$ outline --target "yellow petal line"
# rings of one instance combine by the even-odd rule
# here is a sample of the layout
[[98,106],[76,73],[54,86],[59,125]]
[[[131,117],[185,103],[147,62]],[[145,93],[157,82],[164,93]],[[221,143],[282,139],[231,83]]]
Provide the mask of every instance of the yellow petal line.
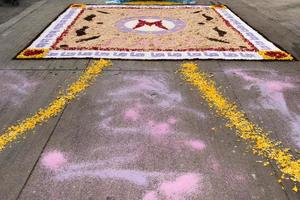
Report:
[[73,83],[61,94],[46,107],[41,109],[32,116],[25,119],[19,123],[11,126],[6,129],[0,136],[0,151],[3,151],[8,144],[14,141],[27,132],[34,129],[37,125],[41,124],[58,115],[64,108],[67,104],[73,100],[78,96],[80,92],[84,91],[102,71],[106,67],[110,66],[111,62],[107,60],[100,60],[95,62],[89,66],[87,68],[77,80]]
[[236,105],[225,98],[218,90],[214,81],[210,79],[206,73],[200,71],[197,65],[193,63],[185,63],[181,65],[180,72],[183,79],[193,86],[197,88],[201,96],[216,113],[218,115],[227,121],[226,127],[234,129],[237,135],[250,145],[253,150],[253,153],[258,155],[273,163],[279,169],[283,176],[286,176],[296,184],[292,190],[296,192],[298,191],[297,185],[300,181],[300,160],[295,158],[290,152],[288,148],[284,148],[279,141],[274,141],[269,138],[267,133],[262,130],[262,128],[251,122],[247,118],[244,112],[240,111]]

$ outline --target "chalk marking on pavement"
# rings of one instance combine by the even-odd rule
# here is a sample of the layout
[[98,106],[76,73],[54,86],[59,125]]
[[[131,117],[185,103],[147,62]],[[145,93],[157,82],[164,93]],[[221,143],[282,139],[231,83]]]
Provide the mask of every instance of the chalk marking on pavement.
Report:
[[[236,105],[225,98],[218,90],[214,81],[210,79],[208,75],[203,72],[200,72],[197,65],[193,63],[185,63],[181,65],[180,73],[184,76],[182,78],[189,83],[197,88],[201,94],[201,97],[208,103],[209,107],[214,109],[219,116],[227,120],[226,128],[227,127],[235,130],[237,135],[251,145],[254,154],[261,156],[269,161],[273,161],[277,168],[281,171],[282,175],[281,178],[291,179],[296,185],[291,189],[296,192],[298,191],[297,183],[300,184],[300,160],[297,160],[293,155],[289,153],[289,148],[285,148],[281,146],[279,141],[274,141],[269,138],[267,133],[262,130],[259,126],[249,121],[244,112],[240,111]],[[268,165],[270,162],[264,162],[264,165]],[[280,178],[279,182],[281,182]]]
[[7,128],[4,133],[0,134],[0,151],[3,151],[8,144],[14,141],[24,134],[28,131],[33,130],[37,125],[41,124],[58,115],[64,108],[64,107],[78,96],[80,92],[84,91],[88,87],[89,87],[98,75],[102,72],[104,68],[110,66],[111,62],[107,60],[100,60],[95,62],[91,65],[87,67],[87,68],[78,79],[78,80],[71,84],[66,90],[66,91],[61,94],[45,108],[41,109],[32,116],[25,119],[21,122],[19,124],[13,125]]

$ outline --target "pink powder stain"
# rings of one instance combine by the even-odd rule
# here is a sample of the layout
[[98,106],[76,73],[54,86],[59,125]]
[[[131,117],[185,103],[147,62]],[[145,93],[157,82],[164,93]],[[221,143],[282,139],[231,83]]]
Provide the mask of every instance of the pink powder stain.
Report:
[[41,162],[44,167],[51,170],[57,170],[63,166],[64,166],[67,161],[63,153],[57,150],[54,150],[43,154]]
[[244,80],[249,81],[258,81],[260,80],[256,78],[245,73],[240,70],[236,69],[232,69],[234,70],[229,70],[229,72],[233,73],[243,78]]
[[142,109],[144,107],[143,104],[139,103],[136,103],[135,106],[137,109]]
[[177,120],[175,117],[170,117],[167,122],[170,124],[176,124]]
[[278,81],[270,80],[272,81],[262,81],[262,80],[249,75],[247,73],[240,71],[242,70],[236,69],[232,69],[234,70],[229,70],[230,73],[233,73],[239,76],[245,80],[254,82],[262,88],[264,87],[270,91],[275,92],[282,92],[284,89],[293,88],[296,86],[293,84],[288,82]]
[[200,177],[194,174],[190,173],[188,174],[186,174],[179,177],[174,181],[167,182],[163,182],[159,188],[159,192],[160,191],[167,197],[175,200],[180,199],[184,196],[189,195],[196,192],[197,191],[199,186],[198,185],[200,181]]
[[216,172],[218,172],[220,168],[221,167],[219,163],[216,159],[212,159],[211,162],[211,168]]
[[158,200],[157,193],[155,191],[151,191],[149,192],[148,192],[144,195],[143,200]]
[[279,81],[266,81],[262,83],[267,89],[273,92],[281,92],[285,89],[292,88],[296,87],[291,83]]
[[140,117],[140,115],[139,111],[135,108],[132,108],[128,109],[125,111],[124,118],[127,120],[137,121]]
[[155,122],[152,120],[151,119],[148,123],[149,126],[154,126]]
[[170,133],[171,129],[169,124],[167,123],[155,123],[150,121],[149,124],[151,127],[151,134],[155,136],[161,136],[168,135]]
[[201,151],[205,149],[206,147],[206,145],[203,141],[199,140],[190,140],[183,142],[186,143],[184,144],[194,149],[195,150]]

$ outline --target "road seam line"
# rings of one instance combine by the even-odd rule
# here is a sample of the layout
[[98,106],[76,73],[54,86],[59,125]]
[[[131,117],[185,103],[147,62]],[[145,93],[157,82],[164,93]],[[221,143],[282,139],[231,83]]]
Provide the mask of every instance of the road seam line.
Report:
[[18,193],[17,198],[15,199],[19,199],[30,178],[34,170],[37,165],[39,160],[40,160],[41,156],[43,153],[47,145],[51,138],[59,123],[65,110],[68,106],[67,104],[63,109],[56,123],[55,123],[54,127],[51,132],[44,145],[43,146],[43,147],[37,159],[34,163],[33,167],[32,168],[20,190]]

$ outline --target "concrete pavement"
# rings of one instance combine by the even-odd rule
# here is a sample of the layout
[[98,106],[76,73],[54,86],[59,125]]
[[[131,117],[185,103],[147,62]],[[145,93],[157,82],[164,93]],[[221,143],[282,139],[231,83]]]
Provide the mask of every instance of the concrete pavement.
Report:
[[[36,129],[0,153],[0,199],[99,199],[103,200],[144,199],[263,199],[300,199],[299,193],[292,192],[292,184],[288,181],[284,181],[285,191],[278,182],[278,173],[275,168],[263,166],[259,158],[247,151],[247,146],[238,140],[233,130],[225,129],[225,121],[217,116],[190,86],[181,80],[177,71],[182,61],[120,61],[116,60],[79,99],[69,104],[61,114]],[[23,48],[69,4],[74,1],[64,1],[52,0],[33,10],[21,19],[13,21],[0,32],[0,70],[1,74],[0,125],[2,130],[46,106],[57,96],[60,90],[76,79],[84,68],[89,64],[89,60],[46,60],[28,61],[12,60],[16,53]],[[203,71],[209,74],[226,97],[238,104],[250,120],[272,133],[270,137],[281,141],[292,148],[295,156],[300,158],[294,149],[300,149],[300,103],[299,62],[196,61]],[[254,1],[233,2],[225,0],[221,2],[227,5],[244,20],[271,40],[293,54],[299,59],[300,53],[297,43],[299,35],[296,25],[297,21],[284,18],[284,10],[280,6],[291,7],[293,3],[278,6],[277,2],[268,7],[264,2]],[[86,3],[103,3],[103,1],[80,1]],[[198,1],[202,4],[209,4],[209,1]],[[275,7],[278,12],[271,12]]]
[[30,7],[34,4],[38,2],[38,0],[25,0],[19,1],[20,3],[18,6],[14,5],[13,5],[8,1],[2,0],[0,3],[0,24],[7,22],[10,19],[17,16],[18,15],[23,11],[29,7]]

